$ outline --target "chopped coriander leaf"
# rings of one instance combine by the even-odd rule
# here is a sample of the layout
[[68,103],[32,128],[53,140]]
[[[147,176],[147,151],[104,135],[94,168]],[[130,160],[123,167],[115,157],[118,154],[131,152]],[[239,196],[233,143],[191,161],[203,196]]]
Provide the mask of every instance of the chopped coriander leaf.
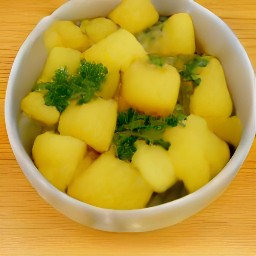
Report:
[[116,153],[117,157],[121,159],[130,161],[132,157],[136,150],[135,142],[138,140],[144,140],[147,144],[154,145],[159,145],[168,151],[170,143],[162,139],[163,133],[167,127],[174,127],[183,122],[186,116],[177,111],[176,114],[165,117],[158,117],[142,114],[130,108],[124,112],[120,112],[117,119],[117,124],[113,140],[113,144],[115,145],[116,149]]
[[160,56],[156,55],[149,55],[149,61],[153,64],[157,66],[161,66],[160,67],[164,66],[165,62],[164,58]]
[[195,87],[191,81],[187,82],[185,81],[181,81],[179,94],[178,99],[179,104],[183,106],[183,112],[187,115],[191,114],[190,113],[190,98],[194,91],[194,87]]
[[164,56],[161,56],[153,54],[149,54],[148,57],[149,55],[149,61],[153,64],[157,66],[160,66],[161,67],[165,65],[166,64],[170,65],[175,66],[176,61],[177,63],[177,58],[179,57],[167,56],[168,57]]
[[201,80],[196,72],[196,69],[199,67],[206,67],[209,61],[207,58],[196,55],[195,57],[184,65],[184,68],[180,73],[181,76],[184,81],[192,81],[194,85],[198,86],[200,84]]
[[132,136],[128,136],[124,134],[118,133],[116,133],[114,137],[114,141],[113,141],[116,146],[117,150],[117,155],[119,159],[124,160],[131,159],[133,155],[136,151],[136,148],[134,144],[136,142],[137,138],[138,137]]
[[206,56],[194,55],[196,56],[192,56],[192,58],[185,60],[183,65],[181,65],[179,72],[181,76],[181,81],[179,95],[178,102],[183,106],[184,112],[187,116],[190,112],[189,108],[190,104],[190,98],[193,93],[195,88],[200,85],[201,81],[198,68],[206,67],[209,61],[209,60]]
[[198,75],[198,68],[207,66],[207,65],[209,61],[207,57],[205,56],[195,55],[191,55],[169,56],[161,56],[153,54],[149,54],[149,61],[153,64],[161,67],[167,64],[174,66],[179,72],[183,81],[190,81],[196,86],[200,84],[201,80]]
[[139,33],[139,34],[143,33],[146,34],[150,33],[149,34],[155,31],[162,31],[163,27],[164,27],[164,23],[168,18],[168,16],[160,16],[158,21],[153,25],[150,27]]
[[179,125],[184,126],[185,126],[185,122],[184,122],[187,118],[187,114],[185,113],[184,108],[182,105],[178,104],[177,103],[173,112],[173,115],[177,118],[178,122]]
[[78,74],[86,81],[89,81],[93,83],[97,90],[98,90],[102,82],[104,82],[106,78],[106,76],[108,72],[107,68],[101,63],[97,64],[90,62],[85,61],[87,60],[81,60],[81,62],[80,66],[78,70]]
[[94,97],[95,93],[101,89],[101,84],[105,81],[108,71],[106,67],[101,64],[97,64],[89,62],[85,60],[81,60],[80,65],[76,74],[71,75],[66,68],[61,68],[55,71],[52,81],[44,83],[39,83],[34,87],[33,91],[42,91],[44,94],[45,104],[49,106],[55,106],[58,110],[60,112],[64,111],[67,106],[69,105],[71,100],[76,100],[78,104],[83,104],[88,102]]
[[170,143],[162,139],[157,139],[159,140],[154,141],[154,145],[158,145],[162,147],[166,150],[168,150],[170,146]]
[[147,52],[151,52],[151,48],[150,48],[152,44],[153,43],[160,38],[161,38],[162,34],[163,26],[164,28],[164,23],[167,19],[169,17],[165,16],[160,16],[158,22],[155,23],[155,24],[141,32],[135,35],[137,39],[145,49]]

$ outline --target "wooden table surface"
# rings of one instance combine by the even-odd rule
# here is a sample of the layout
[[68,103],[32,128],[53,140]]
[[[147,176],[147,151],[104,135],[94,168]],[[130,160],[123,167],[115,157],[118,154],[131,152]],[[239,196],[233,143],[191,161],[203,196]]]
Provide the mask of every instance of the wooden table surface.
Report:
[[[108,233],[91,229],[78,224],[66,218],[46,203],[31,186],[24,176],[15,159],[9,144],[5,128],[4,115],[4,99],[8,78],[13,61],[19,48],[37,22],[43,17],[48,15],[65,1],[61,0],[46,0],[42,1],[34,0],[0,0],[0,255],[48,255],[99,255],[215,255],[256,255],[256,141],[237,176],[222,196],[208,207],[196,215],[175,226],[152,232],[133,234]],[[256,67],[256,0],[245,0],[241,1],[231,0],[214,1],[210,0],[198,0],[198,2],[218,15],[233,29],[245,48],[251,60],[254,67]]]

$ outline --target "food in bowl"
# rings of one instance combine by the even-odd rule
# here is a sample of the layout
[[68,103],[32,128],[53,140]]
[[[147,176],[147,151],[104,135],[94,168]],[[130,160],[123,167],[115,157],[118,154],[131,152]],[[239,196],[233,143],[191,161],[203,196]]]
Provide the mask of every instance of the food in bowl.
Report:
[[[192,193],[184,192],[184,186],[182,182],[178,182],[166,192],[154,194],[147,206],[155,206],[140,209],[126,210],[116,210],[94,206],[76,199],[64,193],[49,182],[36,167],[31,157],[31,151],[36,136],[42,133],[42,126],[20,113],[20,104],[22,100],[31,90],[41,76],[46,62],[49,56],[49,50],[45,47],[44,33],[55,21],[81,21],[101,17],[105,17],[122,1],[118,0],[98,0],[90,1],[85,0],[81,1],[68,1],[50,15],[42,19],[32,31],[22,46],[17,55],[12,68],[7,88],[5,106],[5,117],[8,136],[15,156],[24,174],[41,197],[46,200],[49,204],[69,218],[84,225],[97,229],[115,232],[141,232],[162,228],[176,224],[193,215],[207,206],[223,192],[235,176],[246,157],[252,144],[255,134],[255,80],[255,76],[249,59],[243,47],[234,34],[222,20],[199,4],[189,0],[151,0],[159,15],[167,17],[180,13],[188,13],[193,21],[197,49],[199,54],[204,52],[208,56],[215,56],[220,62],[224,70],[229,92],[232,96],[234,112],[242,124],[242,134],[236,150],[232,150],[232,156],[223,169],[212,179],[206,184]],[[225,137],[230,139],[227,127],[238,121],[237,118],[229,118],[228,122],[223,118],[212,118],[207,123],[214,126],[215,132],[217,132],[217,127],[226,127]],[[162,58],[156,58],[153,53],[150,60],[161,66]],[[86,165],[87,160],[83,159],[80,166]],[[219,130],[217,136],[223,136]],[[113,74],[113,81],[118,78]],[[138,141],[143,147],[143,141]],[[92,159],[98,155],[91,155]],[[80,28],[84,25],[82,21]]]
[[98,207],[123,210],[138,209],[161,204],[193,192],[204,186],[220,172],[229,160],[241,137],[242,129],[240,119],[236,116],[222,65],[218,58],[197,49],[193,22],[190,14],[182,12],[167,16],[160,16],[151,1],[124,0],[106,16],[76,21],[63,20],[54,22],[44,33],[44,42],[49,54],[42,72],[32,90],[22,99],[21,108],[25,115],[41,124],[41,133],[35,137],[32,148],[32,157],[36,166],[48,181],[61,191],[79,200]]

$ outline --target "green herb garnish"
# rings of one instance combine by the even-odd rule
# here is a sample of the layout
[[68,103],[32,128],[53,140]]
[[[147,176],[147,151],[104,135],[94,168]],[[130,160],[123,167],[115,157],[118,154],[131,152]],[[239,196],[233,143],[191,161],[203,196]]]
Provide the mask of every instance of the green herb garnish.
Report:
[[196,55],[192,55],[190,56],[180,56],[177,62],[177,64],[179,67],[179,72],[181,76],[181,81],[179,95],[178,101],[183,107],[184,112],[187,116],[191,113],[189,108],[190,104],[190,98],[192,94],[193,96],[194,90],[195,88],[200,85],[201,81],[201,79],[199,75],[201,71],[200,68],[207,66],[209,59],[205,56]]
[[202,57],[198,55],[196,55],[195,58],[192,59],[184,65],[184,68],[180,73],[181,76],[184,81],[192,81],[194,85],[198,86],[200,84],[201,80],[197,72],[197,68],[207,66],[209,60],[204,57]]
[[85,60],[81,60],[80,65],[76,74],[71,76],[66,68],[57,69],[52,81],[44,83],[39,83],[34,87],[33,91],[42,91],[44,94],[45,104],[49,106],[55,106],[58,110],[60,112],[64,111],[67,106],[69,105],[71,100],[76,100],[78,104],[83,104],[89,102],[94,96],[96,92],[100,90],[102,82],[104,82],[108,73],[107,68],[103,64],[99,64],[88,62]]
[[135,35],[137,39],[147,52],[151,52],[152,43],[153,45],[158,39],[162,37],[162,31],[164,26],[164,22],[169,18],[166,16],[160,16],[158,22],[155,23],[155,24],[141,32]]
[[165,62],[165,59],[163,57],[156,55],[151,54],[147,56],[149,56],[149,61],[153,64],[160,67],[164,66]]
[[174,127],[183,121],[186,117],[180,113],[176,115],[175,114],[165,117],[158,117],[142,114],[132,109],[128,109],[128,110],[124,112],[120,112],[117,119],[117,123],[115,132],[113,142],[116,148],[116,154],[118,158],[122,160],[126,160],[130,161],[132,157],[136,150],[135,142],[138,140],[144,140],[148,144],[159,145],[168,150],[170,143],[166,141],[162,138],[164,130],[168,127]]

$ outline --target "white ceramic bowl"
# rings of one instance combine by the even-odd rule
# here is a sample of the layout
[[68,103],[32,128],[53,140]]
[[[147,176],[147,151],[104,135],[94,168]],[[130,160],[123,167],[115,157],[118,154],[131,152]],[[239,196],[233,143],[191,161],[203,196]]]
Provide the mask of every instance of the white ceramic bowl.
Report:
[[192,0],[152,0],[161,15],[168,15],[179,12],[189,12],[193,19],[197,40],[207,53],[218,57],[222,62],[237,113],[243,123],[243,132],[240,144],[225,168],[212,180],[206,185],[197,191],[182,198],[159,206],[137,210],[117,210],[103,209],[92,206],[74,199],[56,189],[42,176],[33,163],[29,155],[31,148],[31,141],[36,130],[30,123],[24,122],[19,123],[21,99],[29,92],[41,71],[47,56],[43,43],[42,36],[45,29],[55,20],[78,20],[84,18],[92,18],[98,16],[106,15],[121,0],[71,0],[59,8],[51,15],[42,19],[29,36],[20,49],[14,62],[11,72],[7,89],[5,109],[6,126],[11,146],[18,162],[25,175],[35,189],[48,203],[68,217],[80,223],[97,229],[118,232],[137,232],[153,230],[176,224],[198,212],[218,197],[225,189],[235,176],[250,150],[255,134],[255,79],[251,64],[244,49],[234,34],[224,22],[212,13]]

